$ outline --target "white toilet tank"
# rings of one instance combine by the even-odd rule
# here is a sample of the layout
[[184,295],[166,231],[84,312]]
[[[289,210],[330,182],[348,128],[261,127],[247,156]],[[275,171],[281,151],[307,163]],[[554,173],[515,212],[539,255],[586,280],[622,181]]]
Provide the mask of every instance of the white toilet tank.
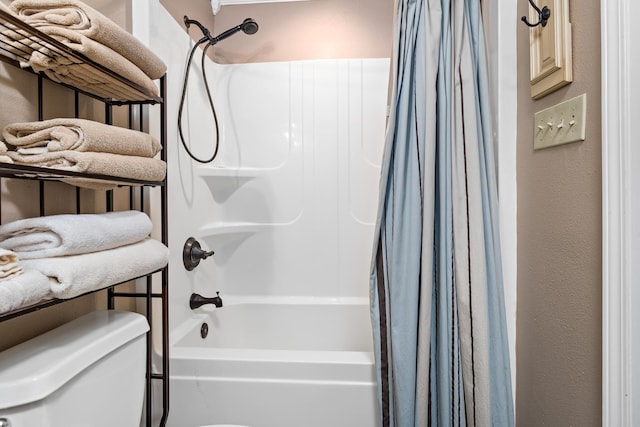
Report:
[[0,419],[6,419],[12,427],[59,427],[63,426],[84,427],[138,427],[141,417],[144,395],[146,350],[145,335],[149,328],[146,318],[138,313],[114,311],[97,311],[83,316],[35,338],[0,353]]

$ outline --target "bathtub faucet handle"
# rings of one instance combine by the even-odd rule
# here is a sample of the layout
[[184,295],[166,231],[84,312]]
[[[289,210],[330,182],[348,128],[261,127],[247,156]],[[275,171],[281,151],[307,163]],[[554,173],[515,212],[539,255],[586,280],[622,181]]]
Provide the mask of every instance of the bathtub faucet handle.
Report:
[[200,261],[214,255],[214,251],[206,251],[202,249],[199,242],[193,237],[189,237],[185,243],[183,250],[183,263],[186,269],[189,271],[193,270],[198,265]]
[[206,259],[208,257],[214,255],[214,251],[203,251],[205,250],[195,251],[194,249],[194,252],[195,256],[200,258],[202,260]]

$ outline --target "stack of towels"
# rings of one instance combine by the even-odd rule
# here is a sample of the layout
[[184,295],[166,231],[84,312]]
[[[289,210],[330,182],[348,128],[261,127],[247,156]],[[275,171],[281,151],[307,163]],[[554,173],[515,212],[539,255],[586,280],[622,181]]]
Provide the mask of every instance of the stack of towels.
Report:
[[[166,71],[165,63],[138,40],[99,12],[78,0],[14,0],[10,5],[11,10],[20,19],[76,51],[136,84],[153,95],[158,95],[158,89],[153,81],[163,76]],[[21,31],[6,30],[2,35],[3,41],[9,40],[25,66],[29,66],[37,72],[43,72],[52,80],[71,85],[102,97],[120,100],[139,100],[144,98],[125,85],[121,84],[114,79],[107,81],[90,67],[83,63],[79,63],[64,52],[41,43],[28,36]],[[32,51],[25,59],[24,50],[25,45]]]
[[168,248],[160,242],[149,237],[153,225],[145,213],[134,211],[124,211],[99,214],[59,215],[23,219],[0,226],[0,314],[52,298],[67,299],[139,277],[164,268],[168,262]]
[[[108,175],[121,178],[128,178],[146,181],[162,181],[166,174],[166,162],[154,158],[161,149],[161,144],[151,135],[141,132],[88,120],[68,118],[59,118],[43,121],[8,124],[1,132],[6,144],[0,145],[0,161],[7,158],[12,163],[86,173]],[[63,181],[80,186],[92,188],[112,188],[117,184],[82,178],[70,178]]]

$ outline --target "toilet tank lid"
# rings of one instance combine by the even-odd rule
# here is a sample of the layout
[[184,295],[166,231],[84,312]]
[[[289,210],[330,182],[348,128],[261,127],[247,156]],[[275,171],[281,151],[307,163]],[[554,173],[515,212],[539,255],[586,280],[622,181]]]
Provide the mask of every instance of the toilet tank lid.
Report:
[[59,388],[83,370],[104,356],[145,333],[150,329],[145,317],[137,313],[110,310],[92,312],[23,343],[8,349],[0,353],[0,410],[41,400]]

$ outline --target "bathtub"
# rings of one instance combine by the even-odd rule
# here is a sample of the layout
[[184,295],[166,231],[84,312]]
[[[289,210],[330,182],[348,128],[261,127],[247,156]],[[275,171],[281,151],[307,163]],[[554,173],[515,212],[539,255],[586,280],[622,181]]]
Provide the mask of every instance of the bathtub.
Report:
[[[302,299],[298,298],[253,300],[249,298],[234,298],[229,296],[224,299],[225,306],[219,309],[207,306],[195,311],[193,317],[173,331],[170,352],[170,413],[168,425],[175,427],[193,427],[212,424],[237,424],[255,427],[371,427],[377,426],[376,389],[368,304],[367,300]],[[209,333],[202,339],[201,332],[205,323]]]

